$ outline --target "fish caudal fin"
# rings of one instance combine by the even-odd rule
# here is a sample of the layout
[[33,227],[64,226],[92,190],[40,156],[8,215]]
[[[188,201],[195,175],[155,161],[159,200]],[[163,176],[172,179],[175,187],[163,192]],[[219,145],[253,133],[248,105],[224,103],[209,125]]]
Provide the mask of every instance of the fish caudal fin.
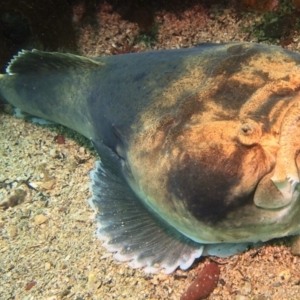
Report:
[[[103,156],[102,162],[96,162],[96,168],[91,173],[92,182],[90,186],[93,195],[89,202],[91,206],[97,213],[96,222],[98,226],[97,233],[98,237],[104,241],[104,245],[107,250],[111,252],[116,252],[114,256],[117,260],[124,261],[130,261],[129,265],[134,268],[144,267],[146,272],[155,273],[162,269],[168,274],[172,272],[178,267],[182,269],[186,269],[190,267],[196,258],[201,256],[204,246],[193,241],[186,237],[159,218],[147,210],[131,189],[119,171],[114,167],[120,163],[119,157],[107,148],[106,154],[101,150],[97,149]],[[114,161],[109,162],[110,159]]]

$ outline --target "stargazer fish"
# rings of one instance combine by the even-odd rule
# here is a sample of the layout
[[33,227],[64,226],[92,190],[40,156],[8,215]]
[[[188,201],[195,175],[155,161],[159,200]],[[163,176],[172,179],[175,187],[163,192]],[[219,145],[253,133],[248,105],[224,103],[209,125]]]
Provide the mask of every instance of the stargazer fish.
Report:
[[282,48],[251,43],[229,43],[225,44],[204,44],[193,48],[129,54],[91,59],[70,54],[41,52],[37,50],[20,52],[7,66],[7,75],[0,75],[0,97],[2,102],[7,102],[28,113],[67,126],[89,138],[97,150],[101,159],[91,173],[91,188],[93,197],[88,201],[96,212],[97,234],[102,239],[107,250],[114,252],[117,260],[128,261],[134,267],[144,267],[146,271],[153,272],[164,269],[167,274],[179,267],[186,269],[201,255],[213,254],[221,256],[236,252],[253,243],[300,233],[299,171],[300,159],[300,55]]

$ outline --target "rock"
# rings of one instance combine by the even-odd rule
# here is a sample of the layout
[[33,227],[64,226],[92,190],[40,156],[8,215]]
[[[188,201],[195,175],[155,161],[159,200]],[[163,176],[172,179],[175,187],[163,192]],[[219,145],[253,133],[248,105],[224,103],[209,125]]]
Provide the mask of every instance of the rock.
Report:
[[37,226],[42,224],[46,222],[47,221],[47,217],[45,215],[41,214],[40,215],[36,215],[34,218],[34,225],[35,225]]
[[188,288],[185,293],[181,296],[180,300],[198,300],[203,299],[210,295],[217,285],[217,284],[219,280],[220,271],[219,267],[216,263],[212,262],[211,262],[203,268],[194,281]]
[[51,269],[51,263],[47,262],[45,264],[45,269],[46,271]]
[[13,207],[24,202],[27,192],[24,190],[20,188],[17,188],[6,198],[0,202],[0,207],[4,207],[4,209],[7,209],[9,207]]
[[9,230],[9,234],[11,238],[15,238],[18,234],[18,228],[14,227],[13,227]]
[[25,287],[25,290],[28,291],[32,289],[37,283],[36,281],[32,281],[28,283],[27,283]]
[[251,283],[247,281],[245,281],[245,282],[241,289],[241,294],[244,295],[249,295],[251,293],[252,289]]
[[55,179],[51,179],[46,181],[45,181],[41,184],[41,188],[45,190],[50,190],[54,188],[56,181]]
[[298,255],[299,257],[300,253],[300,235],[296,236],[293,240],[291,248],[291,253],[295,255]]

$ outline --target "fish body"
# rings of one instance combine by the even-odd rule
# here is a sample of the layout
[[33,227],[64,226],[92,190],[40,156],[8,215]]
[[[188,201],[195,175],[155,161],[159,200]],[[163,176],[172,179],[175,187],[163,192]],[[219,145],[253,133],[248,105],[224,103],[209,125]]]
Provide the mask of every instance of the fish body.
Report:
[[117,259],[131,262],[133,267],[144,267],[151,272],[164,268],[167,273],[171,272],[177,267],[188,268],[196,258],[206,253],[223,253],[222,248],[229,250],[236,245],[252,243],[300,233],[299,172],[300,158],[299,154],[300,74],[300,55],[275,46],[267,46],[249,43],[230,43],[226,44],[204,44],[193,48],[129,54],[91,59],[68,54],[42,52],[37,50],[20,52],[9,64],[6,75],[0,75],[0,98],[32,115],[44,118],[66,126],[90,138],[102,159],[91,174],[93,196],[89,201],[97,213],[98,235],[104,241],[107,249],[114,252]]

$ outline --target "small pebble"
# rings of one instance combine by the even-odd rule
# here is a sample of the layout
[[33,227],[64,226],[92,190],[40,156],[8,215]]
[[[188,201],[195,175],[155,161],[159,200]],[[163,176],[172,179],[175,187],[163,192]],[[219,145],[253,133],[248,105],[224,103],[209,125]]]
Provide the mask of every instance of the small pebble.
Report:
[[45,264],[45,270],[50,270],[51,268],[51,263],[47,262]]
[[300,255],[300,237],[299,235],[297,236],[293,239],[291,249],[291,253],[295,255]]
[[56,181],[55,179],[51,179],[43,182],[42,181],[41,188],[45,190],[49,190],[53,189],[54,185],[55,186]]
[[7,202],[7,206],[9,207],[13,207],[24,202],[25,198],[27,194],[25,190],[19,188],[15,190],[14,191],[8,198]]
[[278,275],[279,276],[281,280],[285,280],[288,281],[291,277],[291,273],[289,269],[284,269],[280,271]]
[[85,148],[84,147],[80,147],[79,150],[80,155],[81,154],[85,154]]
[[54,158],[57,156],[57,150],[55,149],[51,149],[49,152],[50,156]]
[[251,283],[247,281],[245,282],[244,283],[241,289],[241,294],[245,295],[249,295],[251,293],[252,289]]
[[12,227],[9,231],[9,234],[11,238],[15,238],[18,234],[18,229],[16,227]]
[[36,215],[34,218],[34,225],[40,225],[46,222],[47,221],[47,217],[45,215],[41,214],[40,215]]
[[275,282],[271,285],[274,287],[280,287],[282,285],[281,282],[276,281],[277,282]]
[[25,286],[25,290],[28,291],[32,289],[37,283],[36,281],[32,281],[30,282]]
[[58,134],[56,137],[56,140],[57,144],[65,144],[65,139],[63,135]]
[[94,291],[98,289],[101,285],[102,284],[98,277],[94,273],[91,272],[88,274],[88,278],[87,287],[90,291]]

